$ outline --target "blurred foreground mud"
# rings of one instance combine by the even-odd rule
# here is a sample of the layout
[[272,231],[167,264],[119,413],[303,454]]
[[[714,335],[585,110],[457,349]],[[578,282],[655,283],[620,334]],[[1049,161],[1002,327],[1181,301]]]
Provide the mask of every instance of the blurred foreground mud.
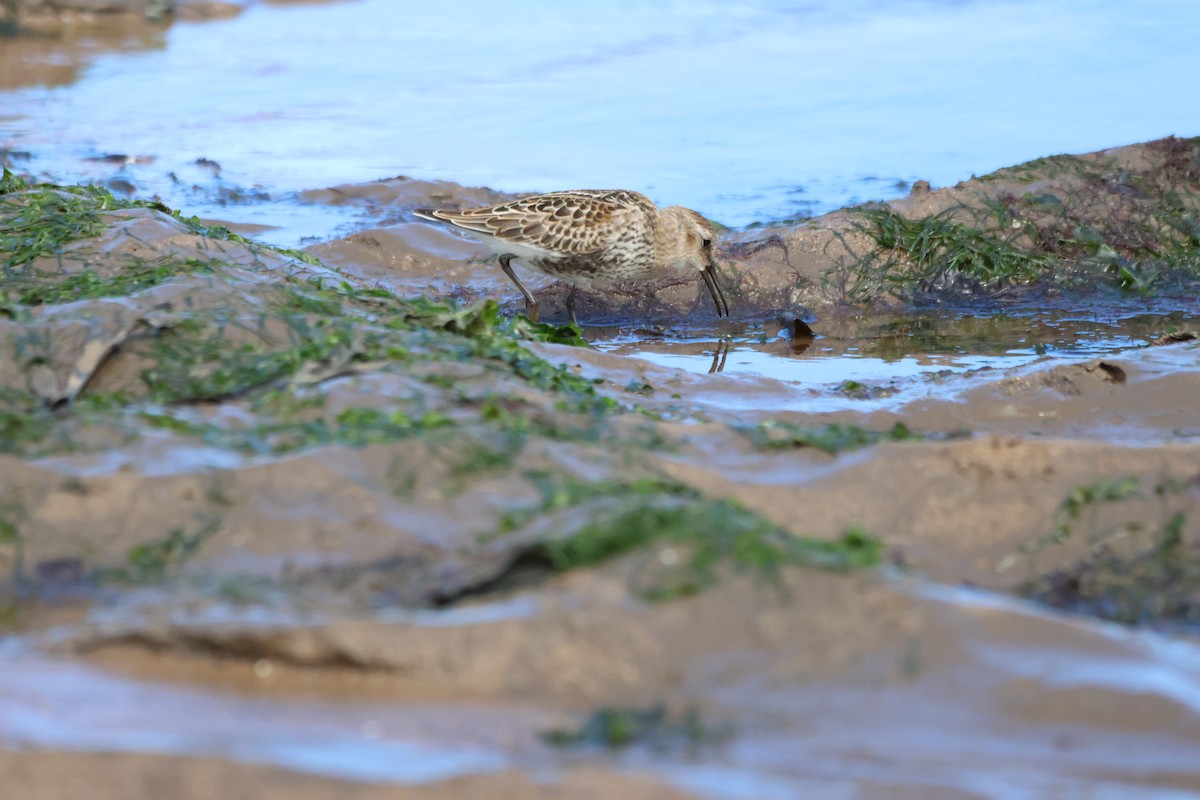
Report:
[[[31,186],[6,173],[0,197],[0,575],[6,639],[0,667],[1,771],[20,797],[65,798],[64,774],[97,797],[707,797],[736,782],[751,796],[986,797],[971,775],[993,775],[1015,793],[1199,794],[1196,634],[1200,601],[1200,349],[1188,339],[1106,358],[951,376],[917,399],[867,411],[787,412],[798,388],[764,378],[691,374],[589,349],[574,330],[503,315],[517,300],[479,245],[409,218],[411,206],[495,202],[496,192],[402,179],[314,192],[311,202],[372,204],[393,217],[388,224],[300,252],[270,249],[222,228],[88,188]],[[1195,291],[1200,150],[1194,140],[1168,140],[1079,157],[1054,157],[888,205],[727,237],[727,286],[744,318],[929,302],[1027,303],[1069,292],[1143,291],[1150,299]],[[711,311],[699,281],[589,296],[580,318],[702,321]],[[1148,674],[1167,675],[1187,692],[1160,692]],[[118,752],[103,763],[74,749]],[[562,287],[542,286],[549,309]]]

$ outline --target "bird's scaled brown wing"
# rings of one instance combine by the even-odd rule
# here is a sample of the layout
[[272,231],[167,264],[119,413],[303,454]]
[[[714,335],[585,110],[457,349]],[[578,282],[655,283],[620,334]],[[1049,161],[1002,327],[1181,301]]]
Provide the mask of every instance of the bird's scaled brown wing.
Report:
[[495,206],[457,211],[436,210],[433,215],[458,227],[505,241],[564,255],[587,255],[603,249],[624,225],[623,217],[639,212],[637,198],[649,202],[636,193],[620,191],[592,191],[580,190],[534,196]]

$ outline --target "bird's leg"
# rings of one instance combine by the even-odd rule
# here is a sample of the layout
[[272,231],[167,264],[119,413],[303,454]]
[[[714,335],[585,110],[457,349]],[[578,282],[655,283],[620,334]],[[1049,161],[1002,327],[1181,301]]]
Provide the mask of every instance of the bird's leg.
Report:
[[570,289],[566,299],[566,308],[569,314],[570,322],[578,326],[575,308],[575,302],[578,289],[578,286],[573,284]]
[[537,301],[531,293],[518,278],[511,267],[510,263],[516,256],[509,254],[502,254],[499,258],[500,266],[504,272],[523,294],[526,301],[526,313],[530,320],[538,323],[540,314]]

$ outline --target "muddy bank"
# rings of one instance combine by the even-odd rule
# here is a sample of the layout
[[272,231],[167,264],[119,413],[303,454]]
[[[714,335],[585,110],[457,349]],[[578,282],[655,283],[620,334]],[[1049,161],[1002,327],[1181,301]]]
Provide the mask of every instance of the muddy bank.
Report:
[[0,24],[7,28],[6,33],[57,33],[79,27],[109,27],[135,24],[139,22],[162,23],[175,19],[198,20],[222,18],[236,15],[258,0],[6,0],[0,7]]
[[[27,753],[15,754],[0,751],[0,769],[13,796],[38,800],[58,800],[72,791],[97,800],[138,800],[165,797],[218,797],[228,800],[273,800],[339,797],[345,800],[393,800],[413,796],[393,786],[335,780],[273,768],[233,763],[224,760],[140,755]],[[573,767],[551,780],[537,780],[517,771],[453,779],[421,791],[420,797],[432,800],[484,799],[498,796],[546,799],[613,795],[634,800],[675,800],[694,796],[649,778],[625,777],[586,767]]]
[[[37,86],[62,87],[74,84],[98,56],[111,53],[134,53],[165,48],[169,26],[175,22],[200,22],[234,17],[258,0],[7,0],[0,3],[0,90]],[[0,148],[0,166],[16,170],[32,155],[21,150],[10,151]]]
[[[577,330],[500,314],[516,300],[476,245],[408,216],[415,205],[494,203],[496,192],[403,178],[309,193],[308,202],[360,206],[389,224],[301,251],[275,249],[152,203],[120,200],[96,188],[31,186],[6,173],[0,196],[0,253],[5,260],[0,325],[0,591],[7,634],[0,654],[6,746],[30,749],[0,766],[32,796],[54,797],[53,775],[67,769],[106,796],[222,793],[226,758],[259,797],[291,790],[295,769],[320,774],[310,796],[377,796],[375,782],[417,798],[508,792],[538,796],[777,796],[837,792],[855,796],[1012,796],[1051,792],[1200,793],[1193,755],[1200,724],[1196,670],[1200,468],[1200,346],[1185,340],[1108,357],[915,378],[890,397],[848,396],[836,412],[795,411],[817,390],[758,376],[688,373],[588,348]],[[880,208],[728,237],[727,283],[745,318],[928,302],[1022,302],[1135,277],[1149,303],[1192,285],[1196,142],[1173,140],[1067,160],[1049,160]],[[579,313],[628,325],[703,325],[711,309],[700,282],[593,295]],[[925,249],[871,238],[894,215],[936,226],[1008,260],[964,263],[944,237]],[[123,752],[106,774],[72,749]],[[1145,216],[1162,222],[1153,239],[1128,237]],[[1006,220],[1002,246],[989,216],[1002,207],[1023,217]],[[1120,169],[1123,183],[1096,185],[1093,170]],[[449,765],[438,774],[410,771],[421,762]],[[561,287],[541,286],[549,309]]]
[[[864,797],[1052,796],[1060,791],[1142,795],[1174,792],[1185,798],[1200,788],[1194,757],[1197,736],[1194,647],[1017,607],[978,594],[900,586],[890,597],[868,592],[868,605],[894,623],[867,653],[836,647],[832,652],[803,646],[822,627],[853,635],[843,615],[824,616],[829,604],[807,605],[823,585],[808,593],[798,581],[788,587],[802,591],[789,606],[769,601],[751,629],[727,645],[678,662],[684,669],[670,696],[639,704],[634,696],[592,712],[537,693],[501,702],[469,696],[449,700],[406,692],[394,682],[364,686],[362,671],[326,669],[318,675],[271,658],[244,663],[211,654],[179,659],[130,651],[99,662],[117,674],[31,657],[25,665],[2,664],[10,738],[44,751],[61,742],[103,741],[107,749],[131,753],[114,758],[112,771],[97,780],[88,757],[57,757],[59,766],[105,792],[119,775],[125,797],[148,797],[164,785],[199,798],[215,777],[207,763],[161,753],[210,750],[204,742],[221,740],[235,759],[300,768],[325,777],[305,783],[312,796],[375,796],[367,783],[386,783],[402,797],[436,797],[508,787],[531,796],[733,796],[734,787],[763,798],[838,793]],[[269,794],[296,783],[287,772],[235,765],[230,772]],[[56,758],[48,753],[18,763],[19,784],[54,791],[42,766]],[[718,607],[721,593],[741,608],[745,582],[733,582],[700,611]],[[704,619],[677,605],[676,639]],[[853,593],[841,593],[831,606],[857,602]],[[997,752],[1004,753],[1004,770],[994,768]],[[78,702],[81,693],[104,701]]]
[[[1063,297],[1141,294],[1184,302],[1194,296],[1200,265],[1195,254],[1200,241],[1200,140],[1172,138],[1087,154],[1048,157],[938,190],[918,181],[908,198],[844,210],[789,227],[752,228],[723,237],[723,280],[741,320],[810,318],[838,307],[903,307],[908,304],[1002,309],[1060,302]],[[308,194],[311,202],[387,206],[383,226],[309,248],[314,254],[346,270],[409,290],[430,291],[442,296],[476,297],[481,291],[502,293],[506,309],[518,307],[499,270],[477,267],[491,252],[473,239],[409,217],[424,195],[444,207],[464,207],[503,199],[485,191],[399,179]],[[580,319],[587,325],[611,324],[632,318],[662,323],[681,319],[708,322],[712,316],[697,299],[698,279],[588,294],[581,298]],[[542,306],[563,315],[564,287],[543,280],[537,293]]]

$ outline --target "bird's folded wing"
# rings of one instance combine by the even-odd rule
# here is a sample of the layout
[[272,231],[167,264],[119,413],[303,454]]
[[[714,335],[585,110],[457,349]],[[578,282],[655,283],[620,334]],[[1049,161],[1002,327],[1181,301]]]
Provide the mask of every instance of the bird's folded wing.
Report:
[[616,192],[574,191],[535,196],[496,206],[458,211],[437,210],[433,215],[458,227],[503,241],[567,256],[591,254],[603,249],[623,227],[623,217],[635,211],[629,204],[620,202]]

